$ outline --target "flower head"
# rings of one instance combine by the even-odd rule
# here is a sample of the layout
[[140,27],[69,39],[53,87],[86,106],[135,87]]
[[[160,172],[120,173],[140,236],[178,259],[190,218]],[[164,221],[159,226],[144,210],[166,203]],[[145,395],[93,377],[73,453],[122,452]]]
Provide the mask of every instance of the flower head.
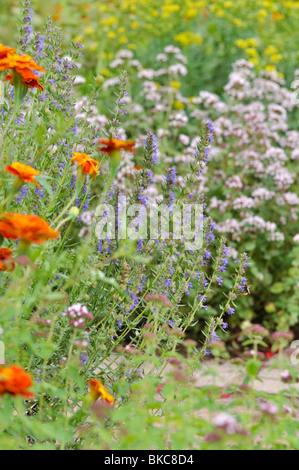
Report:
[[13,253],[10,249],[6,248],[1,248],[0,251],[0,271],[13,271],[15,266],[14,262],[11,257],[11,256]]
[[30,374],[24,371],[24,369],[18,366],[13,365],[9,367],[0,367],[0,395],[3,395],[4,393],[8,393],[14,396],[20,395],[27,398],[33,397],[34,395],[33,393],[28,391],[28,389],[32,384],[32,379]]
[[[41,91],[45,90],[39,82],[39,77],[34,74],[31,70],[24,70],[21,75],[22,75],[22,82],[30,88],[37,88],[41,90],[39,91]],[[9,73],[3,81],[10,81],[10,85],[14,85],[13,76]]]
[[102,385],[100,381],[95,379],[91,379],[89,382],[90,388],[90,395],[93,400],[97,400],[100,396],[105,401],[111,404],[115,403],[114,402],[114,397],[110,395],[107,389]]
[[36,182],[34,177],[38,175],[40,173],[39,171],[34,169],[30,166],[23,164],[19,162],[15,162],[5,167],[8,172],[16,176],[25,183],[30,183],[30,182],[34,183],[37,187],[41,186]]
[[119,139],[113,138],[109,139],[103,138],[99,140],[101,145],[100,150],[101,152],[109,154],[122,150],[122,149],[132,153],[134,152],[134,142],[133,140],[125,141]]
[[90,175],[93,174],[93,178],[95,179],[97,175],[97,171],[99,163],[99,162],[94,160],[88,155],[84,153],[74,152],[71,161],[73,162],[77,162],[78,166],[82,168],[83,173]]
[[7,70],[12,70],[12,73],[7,75],[6,80],[10,80],[11,84],[16,85],[19,79],[24,83],[30,88],[38,87],[43,92],[43,88],[39,81],[39,77],[32,72],[32,70],[37,70],[45,73],[45,69],[34,62],[29,55],[19,55],[15,54],[15,49],[7,47],[0,45],[0,71]]
[[15,53],[15,49],[7,46],[2,46],[4,45],[0,44],[0,60],[5,59],[8,55],[9,54],[13,54]]
[[14,214],[8,213],[0,216],[0,233],[4,238],[13,239],[20,239],[28,243],[40,244],[49,239],[55,239],[59,236],[59,232],[52,229],[46,221],[39,217],[34,215]]
[[64,315],[70,319],[69,324],[75,328],[85,328],[86,326],[85,322],[86,320],[87,319],[91,321],[93,320],[93,315],[88,311],[86,307],[78,303],[69,307]]

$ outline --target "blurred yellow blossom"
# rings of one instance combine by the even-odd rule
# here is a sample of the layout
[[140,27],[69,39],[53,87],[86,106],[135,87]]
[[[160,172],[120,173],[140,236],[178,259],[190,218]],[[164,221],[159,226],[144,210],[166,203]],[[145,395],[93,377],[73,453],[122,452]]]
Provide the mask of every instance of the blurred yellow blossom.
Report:
[[191,32],[183,32],[174,36],[174,40],[178,42],[183,46],[187,46],[191,44],[200,45],[202,44],[202,40],[201,36]]
[[181,87],[181,83],[178,81],[171,81],[170,83],[171,87],[179,90]]
[[114,24],[118,23],[118,19],[114,17],[106,17],[108,18],[104,18],[101,20],[101,24],[104,26],[112,26]]

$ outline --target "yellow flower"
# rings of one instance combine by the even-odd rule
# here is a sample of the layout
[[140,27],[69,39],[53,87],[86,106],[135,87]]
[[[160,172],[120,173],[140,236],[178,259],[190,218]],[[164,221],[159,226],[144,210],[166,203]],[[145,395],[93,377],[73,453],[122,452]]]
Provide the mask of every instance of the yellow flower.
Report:
[[264,51],[265,54],[267,55],[271,55],[277,53],[277,50],[275,46],[271,45],[269,45]]
[[198,10],[194,8],[191,8],[187,10],[185,17],[186,20],[190,20],[194,18],[198,15]]
[[274,54],[270,56],[270,60],[275,63],[277,63],[281,61],[283,57],[282,54]]
[[178,110],[184,109],[184,103],[183,103],[179,101],[174,101],[174,107],[177,111]]
[[244,25],[243,21],[240,19],[236,18],[231,21],[238,27],[243,27]]
[[247,48],[246,47],[245,52],[252,57],[257,57],[258,55],[258,51],[257,53],[256,49],[252,48]]
[[269,64],[265,66],[265,70],[268,71],[274,71],[276,70],[276,66],[274,65]]
[[118,19],[114,17],[106,17],[108,18],[104,18],[101,20],[101,24],[104,26],[113,26],[111,25],[116,24],[118,23]]
[[201,36],[191,32],[183,32],[174,36],[174,40],[178,42],[183,46],[188,46],[191,44],[200,45],[202,44],[202,40]]
[[128,40],[125,36],[121,36],[118,41],[118,43],[122,45],[122,44],[126,44],[128,41]]
[[130,23],[132,24],[130,25],[133,30],[137,29],[139,27],[139,23],[138,21],[134,21]]
[[105,68],[104,68],[100,70],[100,74],[104,76],[108,76],[109,74],[109,69]]
[[216,17],[224,17],[225,12],[223,11],[225,10],[219,9],[218,9],[215,14],[216,14]]
[[255,47],[259,46],[259,41],[254,38],[248,38],[247,41],[249,47]]
[[167,18],[173,14],[174,13],[178,12],[180,9],[180,5],[176,4],[172,5],[163,5],[162,8],[162,15],[161,13],[162,18]]
[[252,57],[249,59],[249,63],[250,62],[256,66],[259,64],[259,58],[257,57]]
[[246,49],[244,48],[248,47],[247,41],[244,39],[237,39],[235,42],[235,43],[239,48]]
[[94,33],[94,27],[92,26],[90,26],[86,28],[85,27],[84,34],[89,35]]
[[84,41],[84,40],[83,36],[77,36],[73,39],[74,43],[79,42],[80,42],[80,43]]
[[156,9],[150,12],[151,16],[155,18],[159,16],[159,11]]
[[178,81],[171,81],[170,83],[171,87],[177,89],[178,91],[181,87],[181,83]]
[[268,15],[268,14],[267,10],[263,9],[261,9],[257,11],[258,20],[261,24],[262,23],[264,22]]
[[113,39],[117,36],[116,32],[112,31],[108,31],[107,35],[108,39]]

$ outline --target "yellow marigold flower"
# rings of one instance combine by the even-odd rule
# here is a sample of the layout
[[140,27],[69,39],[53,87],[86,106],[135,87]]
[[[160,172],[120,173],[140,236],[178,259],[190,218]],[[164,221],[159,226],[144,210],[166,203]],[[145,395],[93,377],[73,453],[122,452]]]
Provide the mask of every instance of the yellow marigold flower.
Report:
[[40,172],[39,171],[34,169],[30,166],[23,164],[19,162],[15,162],[5,167],[6,171],[16,176],[20,180],[25,183],[30,183],[30,182],[34,183],[37,187],[41,186],[36,182],[35,177],[36,176],[40,174]]
[[74,152],[71,160],[74,164],[75,161],[81,169],[83,173],[90,175],[92,174],[94,179],[96,178],[97,174],[97,170],[99,163],[99,162],[94,160],[88,155],[84,153]]
[[91,398],[95,401],[96,400],[100,397],[105,401],[111,404],[111,405],[114,404],[114,398],[113,396],[109,394],[108,390],[102,385],[100,381],[95,379],[91,379],[89,382],[90,390],[90,394]]

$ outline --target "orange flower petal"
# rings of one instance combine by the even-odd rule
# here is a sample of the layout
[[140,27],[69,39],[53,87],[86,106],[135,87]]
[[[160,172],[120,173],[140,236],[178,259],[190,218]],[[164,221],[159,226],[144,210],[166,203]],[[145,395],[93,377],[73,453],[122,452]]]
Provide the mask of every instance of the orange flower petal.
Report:
[[4,214],[4,216],[0,217],[0,233],[4,238],[13,239],[20,239],[29,243],[40,244],[49,239],[56,239],[59,235],[60,232],[53,230],[46,221],[39,217],[34,215],[14,214]]
[[26,183],[33,182],[37,187],[41,186],[36,182],[34,177],[40,174],[41,173],[37,170],[33,169],[31,166],[25,165],[19,162],[15,162],[10,165],[6,166],[5,169],[10,173],[18,177],[24,181]]
[[98,162],[94,160],[88,155],[84,153],[75,152],[71,160],[73,163],[77,161],[78,166],[82,167],[83,174],[84,173],[90,175],[92,174],[94,179],[95,179],[98,173],[98,168],[99,162]]
[[118,151],[122,150],[122,149],[132,153],[134,152],[134,148],[133,148],[135,144],[133,140],[125,141],[116,138],[108,139],[103,138],[99,140],[102,147],[100,147],[100,151],[105,153],[110,154],[114,151]]

